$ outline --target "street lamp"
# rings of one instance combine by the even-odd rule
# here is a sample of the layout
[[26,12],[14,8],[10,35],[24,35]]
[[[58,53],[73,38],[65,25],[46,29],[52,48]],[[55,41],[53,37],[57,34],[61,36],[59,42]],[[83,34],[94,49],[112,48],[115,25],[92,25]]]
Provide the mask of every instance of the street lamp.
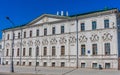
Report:
[[[12,35],[13,33],[12,42],[12,51],[11,56],[12,54],[11,59],[11,70],[9,71],[14,72],[14,64],[13,60],[14,50],[13,45],[14,47],[14,41],[15,35],[14,34],[14,30],[12,28]],[[12,20],[8,17],[5,18],[8,20],[14,27],[15,25]]]
[[76,47],[77,47],[76,54],[77,52],[76,57],[76,68],[78,68],[78,63],[79,65],[78,61],[79,61],[78,57],[79,59],[78,54],[78,20],[76,15],[76,39],[77,37],[76,44],[77,44]]

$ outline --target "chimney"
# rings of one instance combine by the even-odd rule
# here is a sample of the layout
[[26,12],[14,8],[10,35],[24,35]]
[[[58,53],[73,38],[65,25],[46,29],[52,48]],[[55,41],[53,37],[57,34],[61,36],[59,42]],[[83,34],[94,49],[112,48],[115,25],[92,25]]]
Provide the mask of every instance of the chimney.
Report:
[[57,15],[59,15],[59,11],[57,11]]
[[66,16],[68,16],[68,10],[66,13]]
[[65,15],[64,14],[63,10],[62,12],[61,10],[61,16]]

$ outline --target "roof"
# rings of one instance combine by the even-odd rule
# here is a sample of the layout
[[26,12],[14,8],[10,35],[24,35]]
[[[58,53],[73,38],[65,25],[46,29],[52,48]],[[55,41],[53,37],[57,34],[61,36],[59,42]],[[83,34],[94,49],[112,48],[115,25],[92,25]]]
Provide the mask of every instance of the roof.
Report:
[[94,11],[84,13],[72,15],[68,17],[72,17],[85,15],[96,13],[108,11],[113,10],[118,8],[112,8],[108,9],[110,8],[105,8],[105,9]]
[[78,14],[67,16],[62,16],[49,14],[44,14],[35,19],[30,22],[29,23],[20,25],[13,27],[6,28],[2,30],[2,31],[15,28],[26,26],[26,25],[31,24],[32,21],[35,21],[44,16],[50,16],[57,17],[61,18],[59,17],[64,18],[73,17],[77,16],[81,16],[95,13],[103,12],[117,9],[118,8],[109,8],[111,9],[106,8],[102,10],[93,11],[85,13]]

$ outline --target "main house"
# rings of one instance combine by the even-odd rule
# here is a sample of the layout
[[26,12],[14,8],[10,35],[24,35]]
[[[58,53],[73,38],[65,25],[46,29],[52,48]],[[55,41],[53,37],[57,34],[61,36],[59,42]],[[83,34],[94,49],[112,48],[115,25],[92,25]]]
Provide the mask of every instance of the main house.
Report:
[[109,69],[120,69],[120,60],[119,62],[120,52],[120,13],[118,9],[114,8],[111,9],[108,9],[96,11],[88,12],[89,13],[78,14],[70,16],[53,15],[49,14],[44,14],[37,18],[27,24],[15,27],[4,29],[2,32],[2,45],[3,49],[2,62],[3,63],[7,65],[10,65],[13,57],[14,65],[19,66],[27,66],[48,67],[68,67],[89,68],[98,68],[100,65],[102,68]]

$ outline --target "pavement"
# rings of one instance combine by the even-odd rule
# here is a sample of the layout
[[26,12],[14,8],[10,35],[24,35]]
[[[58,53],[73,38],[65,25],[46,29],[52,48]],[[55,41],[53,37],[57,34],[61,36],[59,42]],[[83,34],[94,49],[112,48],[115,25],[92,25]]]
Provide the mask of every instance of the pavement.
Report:
[[10,71],[10,66],[4,66],[0,65],[0,75],[120,75],[120,70],[108,69],[110,70],[102,69],[104,70],[94,69],[85,69],[77,68],[79,69],[73,68],[61,68],[47,67],[37,67],[35,72],[35,67],[34,66],[28,67],[30,66],[18,66],[14,67],[14,71],[16,72],[12,73]]

